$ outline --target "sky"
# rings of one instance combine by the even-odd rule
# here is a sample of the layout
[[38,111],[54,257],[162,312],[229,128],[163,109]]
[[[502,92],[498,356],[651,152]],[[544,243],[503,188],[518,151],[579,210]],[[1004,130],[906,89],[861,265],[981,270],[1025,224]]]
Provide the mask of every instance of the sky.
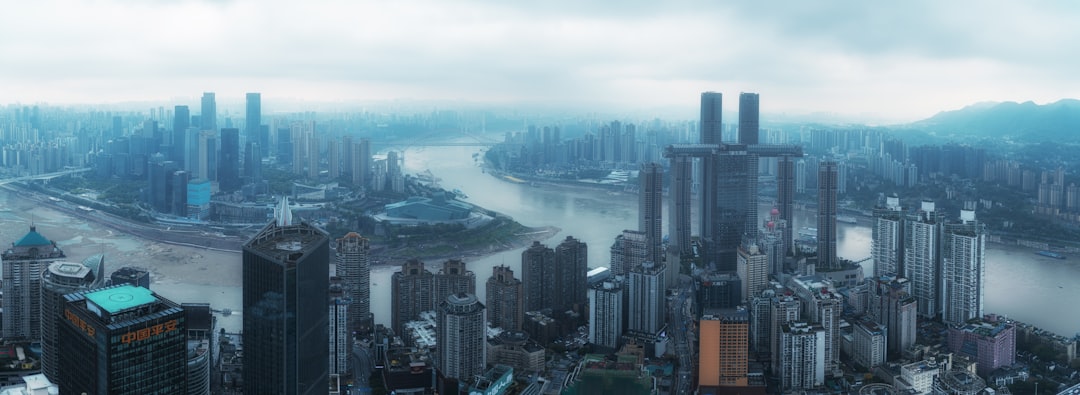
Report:
[[264,104],[272,112],[275,101],[352,102],[411,100],[577,109],[581,111],[672,112],[696,116],[701,91],[724,92],[726,109],[736,109],[738,92],[760,93],[762,115],[826,114],[882,122],[907,122],[983,101],[1034,101],[1040,105],[1080,94],[1080,24],[1080,3],[1064,1],[638,1],[456,1],[135,0],[13,1],[0,9],[0,103],[84,104],[159,101],[163,103],[195,104],[203,91],[215,91],[219,101],[242,100],[244,92],[261,92]]

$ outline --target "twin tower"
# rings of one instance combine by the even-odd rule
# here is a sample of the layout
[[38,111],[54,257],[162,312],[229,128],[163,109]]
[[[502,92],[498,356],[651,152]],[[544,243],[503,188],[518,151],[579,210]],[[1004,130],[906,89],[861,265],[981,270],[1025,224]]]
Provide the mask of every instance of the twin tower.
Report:
[[[778,208],[780,218],[792,224],[794,189],[794,158],[803,156],[802,147],[795,145],[759,144],[759,95],[755,93],[741,93],[739,99],[739,118],[736,143],[722,143],[722,94],[717,92],[705,92],[701,94],[700,139],[699,144],[679,144],[666,147],[663,155],[670,160],[672,170],[669,233],[672,248],[682,254],[690,254],[691,214],[690,203],[693,180],[693,157],[701,160],[700,234],[706,261],[715,265],[718,271],[735,272],[738,248],[746,240],[756,240],[758,231],[757,204],[758,162],[761,157],[778,157]],[[792,246],[792,234],[789,226],[783,236],[785,246]]]

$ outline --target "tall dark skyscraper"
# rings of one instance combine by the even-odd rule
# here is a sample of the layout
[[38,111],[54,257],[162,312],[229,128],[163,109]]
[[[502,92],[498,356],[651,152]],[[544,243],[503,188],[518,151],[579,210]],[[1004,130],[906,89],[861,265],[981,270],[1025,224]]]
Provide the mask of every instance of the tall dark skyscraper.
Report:
[[104,255],[95,255],[88,258],[81,263],[69,262],[54,262],[41,272],[41,330],[42,356],[41,365],[42,371],[53,383],[62,384],[60,376],[62,355],[59,349],[60,336],[58,332],[58,321],[63,320],[63,313],[66,300],[63,296],[72,293],[97,288],[102,286],[104,282]]
[[783,244],[786,250],[785,255],[791,253],[793,245],[793,230],[795,183],[795,168],[793,156],[787,155],[782,155],[778,157],[777,179],[778,205],[779,217],[784,221],[787,226],[783,229]]
[[155,394],[187,394],[187,327],[184,312],[179,305],[155,294],[147,289],[126,284],[101,289],[84,291],[66,295],[62,315],[58,323],[60,362],[59,372],[61,393],[80,394],[128,394],[132,395]]
[[681,255],[691,253],[691,188],[693,173],[693,157],[680,155],[671,158],[671,176],[669,208],[669,246]]
[[585,306],[587,302],[587,286],[588,258],[587,245],[571,236],[567,236],[555,249],[556,280],[555,291],[556,298],[554,307],[562,311],[571,310],[585,315]]
[[839,268],[837,253],[837,227],[836,222],[837,210],[838,176],[837,163],[832,161],[824,161],[819,164],[818,180],[819,184],[818,193],[818,221],[817,225],[818,231],[818,268]]
[[181,168],[185,168],[186,138],[186,134],[187,130],[190,126],[190,112],[188,106],[178,105],[174,107],[174,112],[171,147],[172,145],[172,152],[168,152],[169,159],[177,163]]
[[[714,157],[706,157],[701,159],[701,193],[700,200],[701,204],[699,233],[702,239],[711,240],[715,237],[713,223],[715,222],[714,215],[714,207],[716,200],[716,180],[717,164]],[[700,144],[721,144],[722,124],[722,94],[718,92],[704,92],[701,96],[700,123]]]
[[330,252],[329,238],[325,232],[303,221],[294,220],[286,199],[283,199],[276,213],[276,218],[243,246],[243,273],[244,393],[307,394],[325,392],[328,387],[329,351],[328,301]]
[[492,275],[487,281],[486,285],[488,316],[488,320],[492,326],[512,331],[520,331],[524,315],[522,285],[520,280],[515,278],[512,270],[506,266],[494,266]]
[[217,131],[217,126],[216,121],[217,117],[215,93],[211,92],[204,92],[201,102],[200,126],[201,130],[210,130]]
[[239,130],[235,128],[223,128],[220,132],[220,152],[217,172],[220,190],[224,192],[232,192],[240,189],[241,185],[240,174],[240,153]]
[[368,254],[370,249],[369,240],[354,232],[350,232],[343,237],[336,240],[336,252],[337,258],[335,268],[337,276],[341,278],[347,294],[352,301],[348,306],[348,319],[350,328],[364,333],[370,332],[373,327],[373,320],[370,307],[370,265]]
[[558,290],[555,286],[555,251],[535,240],[531,246],[522,252],[522,261],[521,265],[524,296],[524,307],[526,312],[535,311],[553,307]]
[[649,247],[646,259],[653,262],[659,263],[663,260],[662,237],[662,231],[663,169],[658,163],[647,163],[642,165],[639,175],[640,184],[639,199],[639,216],[638,227],[640,231],[645,232]]
[[391,326],[395,334],[404,334],[404,324],[409,321],[416,320],[421,312],[432,310],[435,305],[432,297],[433,291],[433,275],[430,271],[426,270],[422,261],[413,258],[403,263],[400,271],[393,273],[391,280]]
[[756,93],[740,93],[739,100],[739,114],[738,137],[738,143],[747,145],[758,144],[759,140],[759,95]]
[[261,128],[261,93],[246,93],[246,112],[244,133],[246,137],[247,141],[254,141],[262,143],[258,136]]

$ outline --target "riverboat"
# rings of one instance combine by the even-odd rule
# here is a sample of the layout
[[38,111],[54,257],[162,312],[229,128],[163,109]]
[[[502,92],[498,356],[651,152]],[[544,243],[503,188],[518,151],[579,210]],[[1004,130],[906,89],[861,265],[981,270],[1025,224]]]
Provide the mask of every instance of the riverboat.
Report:
[[1057,259],[1061,259],[1063,260],[1067,258],[1067,257],[1061,254],[1045,250],[1035,251],[1036,254]]

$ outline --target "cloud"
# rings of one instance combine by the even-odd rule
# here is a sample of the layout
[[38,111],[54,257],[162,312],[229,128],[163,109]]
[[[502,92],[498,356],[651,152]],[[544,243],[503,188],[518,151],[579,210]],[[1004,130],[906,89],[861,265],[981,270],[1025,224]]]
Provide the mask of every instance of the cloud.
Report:
[[1072,75],[1079,56],[1068,50],[1080,32],[1072,27],[1078,10],[1068,3],[900,2],[896,3],[701,1],[602,3],[598,2],[402,1],[145,1],[102,0],[81,2],[50,0],[19,3],[0,15],[0,102],[87,102],[165,99],[216,90],[219,97],[241,96],[245,91],[262,91],[267,104],[276,96],[313,100],[450,99],[500,103],[565,103],[571,106],[637,109],[683,106],[691,117],[699,91],[761,92],[763,112],[877,113],[884,117],[912,119],[983,100],[1055,100],[1080,90]]

